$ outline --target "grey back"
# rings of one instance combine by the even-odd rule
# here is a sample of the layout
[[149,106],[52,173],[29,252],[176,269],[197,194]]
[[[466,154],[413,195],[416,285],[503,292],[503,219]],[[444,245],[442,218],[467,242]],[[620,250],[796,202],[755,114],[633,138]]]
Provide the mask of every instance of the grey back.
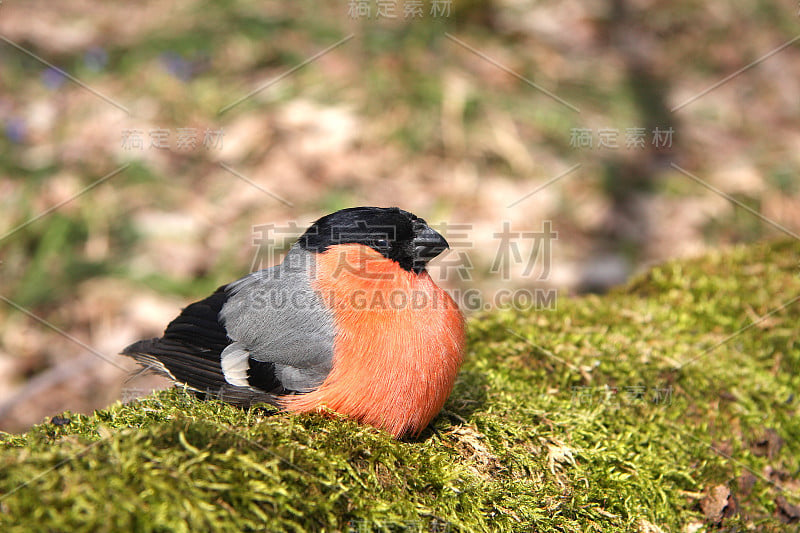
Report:
[[333,316],[311,285],[315,269],[314,255],[294,244],[280,265],[253,273],[229,285],[229,296],[218,316],[234,343],[222,353],[223,361],[227,357],[242,357],[245,350],[253,360],[274,363],[277,377],[286,389],[307,392],[319,386],[331,371],[335,331]]

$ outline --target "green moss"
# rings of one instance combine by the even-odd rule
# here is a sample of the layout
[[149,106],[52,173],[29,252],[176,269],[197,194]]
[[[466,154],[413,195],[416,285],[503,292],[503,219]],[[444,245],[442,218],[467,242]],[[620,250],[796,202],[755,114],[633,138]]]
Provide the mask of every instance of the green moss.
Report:
[[[43,423],[24,435],[5,435],[0,457],[0,522],[4,531],[57,530],[100,531],[135,530],[410,531],[644,531],[645,521],[676,532],[693,522],[710,524],[701,510],[700,499],[713,485],[726,484],[738,500],[738,513],[724,521],[723,527],[752,527],[767,531],[788,527],[778,519],[776,497],[798,503],[800,350],[797,326],[800,301],[784,305],[800,294],[799,244],[784,242],[736,248],[689,261],[661,265],[607,296],[559,300],[558,311],[496,311],[471,318],[467,361],[445,411],[418,440],[397,442],[384,433],[340,418],[275,414],[265,410],[242,411],[217,402],[202,402],[177,389],[126,405],[117,404],[90,417],[66,413],[69,424]],[[767,429],[775,430],[785,443],[764,454],[753,445]],[[751,489],[737,483],[748,472],[756,477]]]

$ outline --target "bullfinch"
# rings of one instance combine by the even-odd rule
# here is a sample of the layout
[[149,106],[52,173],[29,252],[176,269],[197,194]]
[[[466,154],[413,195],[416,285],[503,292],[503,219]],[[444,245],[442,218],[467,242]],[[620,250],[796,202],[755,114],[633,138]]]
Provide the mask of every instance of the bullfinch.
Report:
[[245,406],[266,402],[283,410],[300,413],[331,410],[387,431],[396,437],[419,434],[439,412],[452,389],[462,360],[465,338],[464,318],[454,300],[432,280],[426,269],[427,262],[449,247],[445,239],[422,219],[400,208],[354,207],[335,212],[317,220],[288,251],[280,265],[253,273],[222,287],[205,299],[189,305],[168,325],[162,337],[133,343],[122,351],[146,367],[202,395]]

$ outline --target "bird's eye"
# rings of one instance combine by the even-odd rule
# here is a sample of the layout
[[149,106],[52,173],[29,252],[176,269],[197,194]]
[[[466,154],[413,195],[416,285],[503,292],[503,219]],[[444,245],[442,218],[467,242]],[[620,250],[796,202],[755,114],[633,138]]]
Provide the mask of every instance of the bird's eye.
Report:
[[389,248],[389,244],[388,240],[384,239],[380,239],[375,242],[376,247],[388,249]]

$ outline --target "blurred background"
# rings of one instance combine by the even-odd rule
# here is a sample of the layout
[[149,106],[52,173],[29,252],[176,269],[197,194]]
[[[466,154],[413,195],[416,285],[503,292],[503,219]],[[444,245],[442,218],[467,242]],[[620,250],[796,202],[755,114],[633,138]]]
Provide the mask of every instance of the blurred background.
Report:
[[[478,290],[482,306],[495,306],[498,290],[553,289],[559,299],[585,292],[602,292],[656,262],[699,254],[713,247],[800,234],[800,22],[797,0],[759,1],[628,0],[366,1],[313,2],[233,1],[112,2],[11,0],[0,7],[0,430],[18,431],[64,410],[83,412],[140,396],[167,384],[154,377],[134,377],[135,365],[115,354],[132,341],[159,335],[180,308],[254,269],[268,266],[312,220],[337,209],[357,205],[402,206],[439,227],[454,246],[431,270],[450,291]],[[558,235],[545,244],[536,236],[547,228]]]

